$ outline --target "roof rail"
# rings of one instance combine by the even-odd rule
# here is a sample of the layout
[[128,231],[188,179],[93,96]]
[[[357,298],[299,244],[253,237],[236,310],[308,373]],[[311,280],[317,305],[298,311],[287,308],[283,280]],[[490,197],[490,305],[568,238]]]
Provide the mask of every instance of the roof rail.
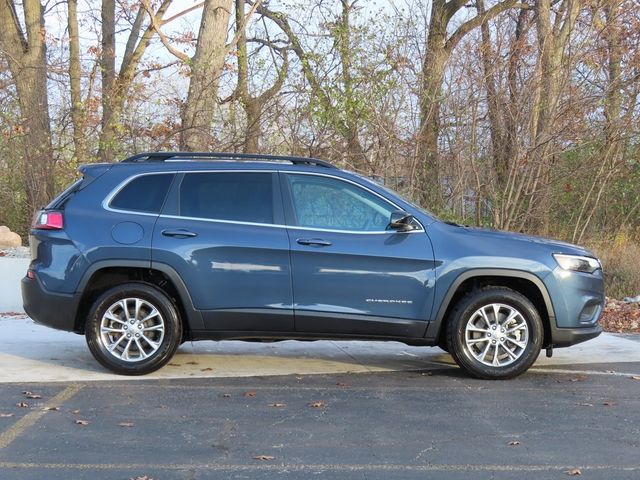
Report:
[[315,158],[261,154],[231,153],[220,152],[146,152],[131,156],[123,160],[122,163],[164,162],[168,160],[171,161],[196,159],[249,161],[253,160],[260,161],[272,161],[289,162],[296,165],[305,165],[318,166],[330,168],[337,168],[329,162]]

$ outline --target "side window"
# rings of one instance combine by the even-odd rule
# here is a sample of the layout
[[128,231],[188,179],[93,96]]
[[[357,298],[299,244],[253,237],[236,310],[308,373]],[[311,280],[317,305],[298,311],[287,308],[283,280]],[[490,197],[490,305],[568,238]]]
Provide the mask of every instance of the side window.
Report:
[[303,227],[355,231],[384,231],[389,223],[390,215],[396,208],[381,198],[366,190],[348,182],[328,177],[312,175],[287,174],[297,225]]
[[138,177],[128,183],[110,202],[110,207],[117,209],[150,213],[159,213],[162,208],[165,198],[174,174],[150,174]]
[[274,223],[273,202],[273,178],[271,173],[255,173],[213,172],[211,173],[189,173],[185,175],[180,188],[180,216],[259,223]]

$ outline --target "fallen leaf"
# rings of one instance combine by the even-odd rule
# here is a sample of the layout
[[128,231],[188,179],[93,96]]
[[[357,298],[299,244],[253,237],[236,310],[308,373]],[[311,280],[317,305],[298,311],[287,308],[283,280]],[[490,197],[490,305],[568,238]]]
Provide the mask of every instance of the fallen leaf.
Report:
[[575,382],[582,381],[586,379],[586,376],[580,376],[572,378],[568,381],[572,382]]
[[231,394],[227,393],[225,393],[221,396],[223,396],[223,398],[231,398]]
[[117,424],[119,425],[117,426],[124,427],[133,427],[134,425],[134,423],[128,422],[122,422]]
[[601,404],[604,406],[616,406],[617,404],[616,402],[612,401],[606,401]]
[[16,407],[23,408],[29,408],[29,404],[28,404],[25,402],[18,402],[17,404],[16,402]]
[[323,400],[319,401],[308,404],[309,407],[314,408],[323,408],[327,405],[326,404]]
[[74,409],[76,410],[72,410],[71,413],[74,414],[79,414],[80,412],[80,410],[78,409]]
[[256,397],[256,392],[252,391],[247,391],[249,392],[245,392],[243,396],[246,398],[251,398]]
[[583,403],[579,403],[576,405],[588,407],[593,407],[593,405],[594,404],[585,402]]
[[48,411],[60,411],[60,407],[54,406],[50,407],[44,407],[43,410]]
[[167,365],[177,367],[181,366],[181,364],[174,363],[170,363]]
[[146,475],[143,476],[133,477],[129,480],[153,480],[153,478]]
[[42,397],[41,395],[35,394],[30,393],[29,395],[25,394],[25,397],[28,399],[41,399]]
[[0,413],[0,418],[6,418],[14,416],[14,414],[12,413]]
[[581,470],[576,468],[574,469],[572,469],[562,472],[570,476],[578,476],[582,474]]
[[274,456],[266,455],[259,455],[252,457],[256,460],[265,461],[269,461],[274,459],[275,458]]
[[279,408],[286,407],[286,404],[284,403],[273,403],[268,405],[271,407],[274,407]]
[[339,382],[336,384],[338,387],[345,388],[350,386],[346,383]]
[[77,419],[75,420],[75,424],[83,426],[87,426],[90,422],[85,420]]
[[512,441],[507,444],[510,446],[517,446],[521,444],[521,442],[519,441]]
[[203,372],[208,371],[213,371],[213,368],[209,367],[207,367],[200,370],[201,371]]
[[198,362],[194,361],[189,361],[184,364],[188,365],[198,365]]

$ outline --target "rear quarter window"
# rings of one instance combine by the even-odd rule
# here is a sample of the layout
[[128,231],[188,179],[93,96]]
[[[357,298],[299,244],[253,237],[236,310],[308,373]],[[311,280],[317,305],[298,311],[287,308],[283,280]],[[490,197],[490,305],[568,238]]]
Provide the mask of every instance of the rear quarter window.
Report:
[[160,213],[174,174],[150,174],[137,177],[125,185],[115,196],[108,205],[112,208],[121,210],[134,211],[149,213]]

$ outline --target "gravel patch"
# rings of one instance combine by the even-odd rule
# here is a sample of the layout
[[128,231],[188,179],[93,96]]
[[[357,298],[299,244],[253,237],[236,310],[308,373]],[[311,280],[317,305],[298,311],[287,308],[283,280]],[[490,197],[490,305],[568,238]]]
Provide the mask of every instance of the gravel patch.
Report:
[[30,258],[30,251],[29,247],[12,247],[8,248],[0,249],[0,257],[13,258]]

